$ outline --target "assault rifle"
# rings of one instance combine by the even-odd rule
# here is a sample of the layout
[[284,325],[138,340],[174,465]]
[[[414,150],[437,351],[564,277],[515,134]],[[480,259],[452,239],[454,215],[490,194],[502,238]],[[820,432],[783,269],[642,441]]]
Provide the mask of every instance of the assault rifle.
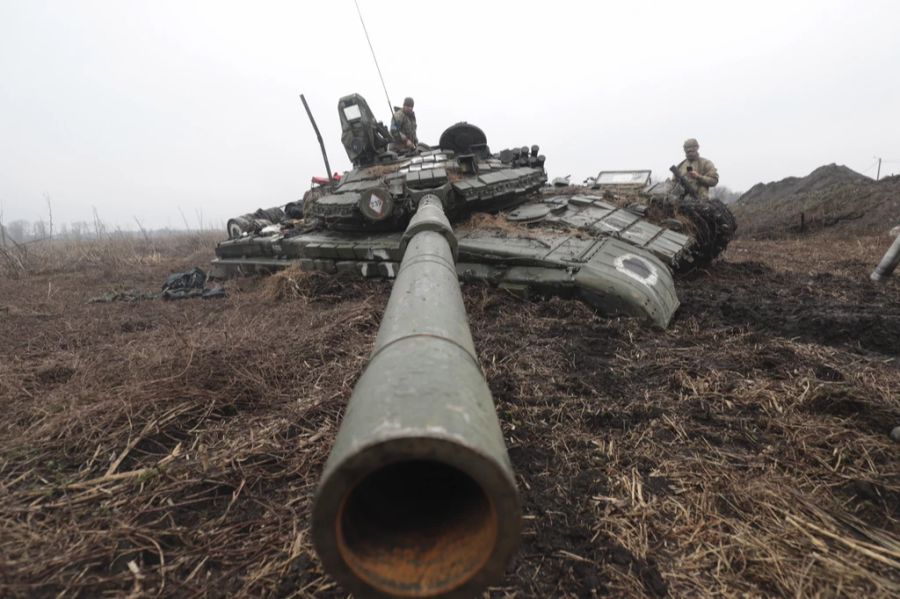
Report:
[[670,166],[669,170],[671,171],[675,180],[681,186],[685,193],[695,199],[699,199],[699,196],[696,187],[688,181],[686,177],[680,173],[677,166]]

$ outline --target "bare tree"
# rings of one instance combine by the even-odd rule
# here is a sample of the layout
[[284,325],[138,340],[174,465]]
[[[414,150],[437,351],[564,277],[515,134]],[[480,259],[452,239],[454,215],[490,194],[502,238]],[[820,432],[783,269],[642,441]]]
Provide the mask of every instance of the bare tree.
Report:
[[47,225],[43,220],[39,220],[32,223],[32,238],[37,241],[47,239]]
[[190,231],[190,226],[182,210],[179,205],[178,210],[182,218],[185,228],[186,231]]
[[95,238],[100,239],[105,233],[106,229],[100,218],[97,210],[95,206],[92,206],[93,219],[93,223]]
[[6,227],[6,232],[10,240],[20,243],[25,241],[27,237],[27,232],[30,227],[30,222],[23,220],[17,220],[9,223]]
[[744,192],[736,192],[723,185],[718,185],[710,190],[710,197],[719,200],[725,204],[730,204],[736,202]]
[[0,247],[7,247],[6,231],[3,220],[3,206],[1,201],[0,204]]
[[53,217],[51,199],[50,195],[48,193],[44,193],[44,198],[47,205],[49,222],[49,225],[47,233],[47,237],[51,240],[53,239]]
[[146,243],[150,245],[150,239],[149,235],[147,231],[143,226],[139,219],[135,215],[134,219]]
[[5,274],[16,278],[28,269],[28,255],[27,248],[24,242],[28,225],[27,221],[14,221],[7,226],[2,223],[2,212],[0,212],[0,236],[2,236],[2,246],[0,246],[0,258],[3,262]]
[[86,234],[89,228],[86,222],[80,221],[76,221],[71,224],[71,233],[73,237],[76,241],[81,241],[82,237]]

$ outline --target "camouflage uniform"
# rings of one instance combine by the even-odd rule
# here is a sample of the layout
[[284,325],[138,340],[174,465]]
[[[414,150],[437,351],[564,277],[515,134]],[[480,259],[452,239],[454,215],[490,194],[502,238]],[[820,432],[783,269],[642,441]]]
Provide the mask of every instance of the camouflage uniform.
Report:
[[[700,157],[697,160],[691,160],[685,159],[677,167],[680,173],[696,188],[698,197],[704,200],[709,199],[709,188],[717,185],[719,178],[716,167],[710,160]],[[692,167],[693,171],[699,176],[696,179],[688,177],[688,166]]]
[[402,108],[396,108],[392,120],[390,131],[395,142],[402,145],[404,142],[404,138],[411,140],[414,145],[418,143],[416,131],[417,127],[416,117],[414,111],[407,112]]
[[[709,200],[709,188],[714,187],[719,183],[719,176],[716,168],[712,161],[695,154],[697,158],[685,158],[677,167],[679,172],[686,178],[688,182],[692,183],[697,191],[698,198],[702,200]],[[685,142],[685,150],[693,149],[695,153],[699,146],[695,139],[690,139]],[[693,172],[697,174],[697,178],[688,177],[688,167],[691,167]]]

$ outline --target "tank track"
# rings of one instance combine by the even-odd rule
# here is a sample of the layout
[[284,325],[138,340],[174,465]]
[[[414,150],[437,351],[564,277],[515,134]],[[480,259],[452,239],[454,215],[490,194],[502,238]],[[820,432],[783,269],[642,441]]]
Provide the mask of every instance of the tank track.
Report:
[[705,265],[717,258],[726,248],[735,235],[737,225],[733,215],[726,205],[717,199],[699,200],[688,198],[677,202],[675,206],[675,212],[687,218],[693,227],[693,236],[696,244],[691,248],[692,262],[692,267]]

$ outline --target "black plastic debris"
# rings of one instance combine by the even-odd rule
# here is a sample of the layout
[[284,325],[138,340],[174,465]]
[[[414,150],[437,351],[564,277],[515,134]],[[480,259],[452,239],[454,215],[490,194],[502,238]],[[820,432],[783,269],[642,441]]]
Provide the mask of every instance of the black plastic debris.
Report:
[[202,269],[196,267],[189,271],[172,274],[168,276],[159,293],[146,293],[135,290],[109,292],[101,296],[90,299],[88,303],[104,303],[120,301],[131,302],[154,299],[175,300],[195,298],[208,299],[226,298],[226,291],[224,287],[217,285],[206,287],[208,276]]

